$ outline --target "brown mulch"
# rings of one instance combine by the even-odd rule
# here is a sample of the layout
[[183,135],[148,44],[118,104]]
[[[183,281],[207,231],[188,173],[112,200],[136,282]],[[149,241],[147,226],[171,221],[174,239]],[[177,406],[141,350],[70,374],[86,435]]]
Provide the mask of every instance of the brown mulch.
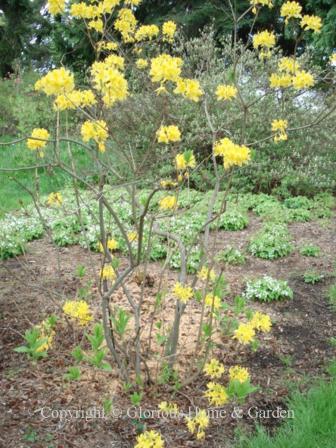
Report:
[[[141,430],[141,425],[131,416],[124,415],[130,404],[128,397],[118,380],[115,372],[107,373],[84,367],[80,381],[68,383],[64,379],[64,373],[74,363],[70,351],[81,341],[82,333],[73,330],[64,322],[58,322],[55,343],[47,358],[33,364],[12,349],[22,344],[23,332],[52,313],[59,314],[63,300],[75,297],[84,280],[79,280],[74,274],[77,265],[84,265],[87,269],[85,279],[92,278],[90,303],[98,319],[100,315],[96,278],[100,265],[100,254],[90,254],[78,246],[56,249],[45,240],[31,242],[27,255],[2,262],[0,268],[0,333],[1,337],[0,364],[1,377],[0,422],[0,447],[14,448],[25,447],[79,447],[84,448],[133,447],[137,429]],[[335,348],[327,341],[335,335],[336,315],[329,306],[325,298],[328,287],[334,281],[335,257],[335,218],[322,226],[320,222],[296,223],[289,226],[296,249],[290,256],[274,261],[262,260],[248,256],[245,265],[227,267],[225,273],[230,289],[227,299],[230,303],[235,296],[243,291],[246,280],[267,274],[279,279],[287,279],[294,292],[294,300],[269,304],[251,304],[253,308],[270,314],[274,323],[271,334],[263,335],[261,347],[255,353],[246,347],[238,348],[234,341],[224,336],[217,346],[216,353],[227,366],[238,364],[249,367],[253,383],[261,388],[241,407],[244,415],[242,419],[233,418],[232,406],[228,405],[226,417],[212,420],[206,439],[207,447],[226,447],[238,424],[252,429],[256,420],[248,418],[247,409],[252,406],[261,409],[286,408],[285,400],[293,384],[301,383],[304,389],[306,380],[324,375],[326,363],[336,355]],[[173,397],[167,386],[149,387],[141,405],[143,409],[155,409],[161,400],[173,400],[186,412],[195,405],[203,408],[206,404],[201,397],[207,380],[202,376]],[[195,327],[201,314],[197,303],[189,305],[183,320],[181,343],[183,355],[178,366],[185,378],[196,370],[194,349]],[[143,419],[140,423],[161,431],[169,448],[198,447],[200,443],[192,439],[182,420]],[[101,410],[105,398],[113,398],[115,412],[124,411],[122,416],[89,419],[69,417],[63,421],[58,416],[43,418],[42,409],[46,412],[64,409],[87,410],[94,407]],[[251,235],[261,226],[261,220],[251,216],[249,227],[242,232],[220,232],[216,244],[217,252],[228,244],[245,249]],[[151,313],[160,263],[153,263],[149,269],[155,284],[146,286],[145,315]],[[297,248],[310,242],[321,247],[321,256],[314,258],[300,256]],[[309,268],[325,274],[324,280],[314,285],[305,284],[301,275]],[[168,325],[171,320],[173,301],[168,299],[162,320]],[[141,291],[136,279],[132,278],[128,285],[135,297]],[[279,420],[271,419],[258,421],[271,429],[279,424]],[[125,298],[120,292],[113,299],[114,303],[127,306]],[[167,287],[175,281],[176,274],[170,271],[167,278]],[[155,371],[156,361],[150,365]]]

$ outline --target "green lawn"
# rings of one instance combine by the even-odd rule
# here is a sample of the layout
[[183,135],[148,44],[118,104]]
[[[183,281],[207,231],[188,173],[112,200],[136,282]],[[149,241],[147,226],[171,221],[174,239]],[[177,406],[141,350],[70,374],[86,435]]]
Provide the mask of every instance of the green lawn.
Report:
[[[31,202],[31,196],[13,179],[15,179],[29,189],[34,188],[35,178],[35,171],[29,171],[7,172],[5,173],[0,171],[0,218],[5,213],[19,208],[23,205],[27,204]],[[0,168],[15,168],[25,166],[31,166],[37,164],[35,155],[27,149],[25,141],[16,145],[0,146]],[[46,169],[40,169],[38,174],[39,176],[40,190],[41,194],[47,194],[53,191],[58,191],[71,182],[71,179],[64,172],[59,169],[53,169],[51,172]],[[84,150],[80,147],[74,145],[70,148],[75,158],[77,167],[82,171],[90,168],[90,162]],[[66,144],[61,144],[61,151],[62,157],[65,162],[69,163],[69,158]],[[38,163],[45,163],[44,159],[39,159]]]
[[335,361],[329,371],[333,374],[333,379],[329,382],[322,382],[316,385],[306,394],[296,392],[292,397],[288,404],[288,409],[293,409],[295,416],[293,420],[288,420],[276,433],[274,437],[270,437],[264,431],[260,429],[257,435],[250,439],[243,440],[235,448],[336,448],[336,363]]

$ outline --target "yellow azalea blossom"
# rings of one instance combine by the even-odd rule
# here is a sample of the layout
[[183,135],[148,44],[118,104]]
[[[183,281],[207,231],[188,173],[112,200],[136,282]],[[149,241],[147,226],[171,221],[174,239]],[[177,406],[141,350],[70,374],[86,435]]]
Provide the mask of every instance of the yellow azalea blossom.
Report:
[[136,438],[137,443],[135,444],[134,448],[164,448],[164,442],[161,436],[158,432],[152,430],[150,431],[146,431],[140,435]]
[[92,79],[94,87],[97,91],[101,93],[103,97],[103,101],[106,106],[111,106],[118,101],[124,101],[128,95],[128,83],[120,69],[124,69],[124,60],[122,57],[115,55],[111,55],[102,62],[96,62],[92,65],[91,70]]
[[159,206],[161,210],[168,210],[176,208],[177,202],[177,200],[175,196],[166,196],[159,201]]
[[227,85],[219,84],[216,90],[217,101],[224,100],[230,100],[236,97],[238,92],[236,87],[233,85]]
[[286,1],[282,6],[280,11],[280,15],[285,18],[285,23],[287,24],[289,20],[289,19],[294,18],[301,18],[302,7],[298,2],[294,1]]
[[280,119],[281,120],[273,120],[272,123],[272,132],[275,132],[276,134],[273,140],[277,143],[281,141],[286,141],[288,137],[286,131],[288,127],[288,122],[289,121]]
[[115,280],[116,276],[116,273],[114,269],[111,265],[105,265],[100,271],[100,277],[104,280],[111,280],[111,281]]
[[64,305],[63,306],[63,311],[66,315],[75,320],[78,320],[79,324],[84,326],[88,324],[93,318],[88,303],[83,300],[78,301],[74,300],[75,301],[66,301]]
[[159,35],[159,30],[158,26],[154,25],[142,25],[137,31],[135,35],[135,39],[138,41],[151,40]]
[[48,195],[47,204],[50,206],[54,205],[59,206],[63,203],[63,198],[61,193],[59,192],[53,192]]
[[274,47],[276,43],[276,40],[274,32],[265,30],[255,34],[253,37],[253,46],[255,49],[262,48],[266,48],[270,49]]
[[204,281],[208,280],[212,282],[214,282],[216,279],[216,271],[215,273],[214,269],[210,269],[205,266],[204,265],[198,273],[197,272],[197,276],[200,280]]
[[233,166],[241,166],[247,163],[250,159],[250,150],[244,145],[238,145],[234,143],[228,138],[224,138],[215,143],[214,148],[214,156],[222,156],[224,159],[224,168],[227,169]]
[[173,293],[181,302],[186,303],[193,297],[193,291],[191,287],[183,285],[179,282],[176,282],[174,286],[172,291]]
[[273,6],[273,4],[272,0],[250,0],[250,3],[252,7],[252,11],[255,15],[258,7],[267,6],[270,8],[274,7]]
[[211,382],[207,384],[207,390],[204,394],[204,395],[209,401],[211,405],[218,406],[222,406],[228,402],[229,398],[225,387],[218,383],[212,382]]
[[304,15],[301,20],[300,24],[301,26],[305,31],[310,30],[315,31],[313,32],[320,33],[321,31],[322,25],[322,21],[320,17],[316,16]]
[[157,132],[156,134],[158,142],[160,143],[164,143],[168,144],[170,142],[177,142],[181,140],[181,135],[180,131],[178,127],[174,125],[169,125],[171,126],[161,126]]
[[292,81],[293,85],[294,88],[298,90],[305,89],[309,88],[314,86],[315,82],[313,75],[308,72],[302,70],[297,72]]
[[122,38],[125,43],[129,43],[134,42],[134,35],[137,23],[137,21],[131,9],[126,8],[122,8],[118,13],[117,18],[114,23],[114,28],[121,33]]
[[38,353],[47,351],[48,349],[52,347],[53,340],[56,333],[55,332],[48,324],[46,320],[44,320],[39,324],[34,326],[35,329],[39,331],[39,341],[45,340],[36,350]]
[[177,182],[170,179],[164,179],[160,181],[160,186],[165,189],[173,188],[177,186],[178,184]]
[[52,15],[56,15],[61,14],[64,12],[65,8],[65,0],[48,0],[47,5],[49,12]]
[[102,120],[96,120],[94,121],[88,121],[84,122],[81,128],[81,133],[83,141],[87,142],[91,140],[94,140],[98,146],[99,152],[105,152],[105,143],[108,137],[107,126],[106,122]]
[[198,102],[203,94],[200,84],[198,80],[191,79],[179,78],[176,83],[176,89],[175,87],[174,93],[179,94],[188,99],[195,102]]
[[250,375],[248,369],[238,366],[234,366],[229,369],[229,375],[230,381],[237,381],[241,383],[244,383],[250,380]]
[[[111,251],[118,249],[119,246],[118,241],[117,241],[114,239],[108,239],[106,244],[107,248]],[[104,248],[101,242],[100,241],[98,247],[100,252],[104,252]]]
[[291,87],[292,83],[292,76],[286,73],[287,74],[280,74],[273,73],[270,77],[270,86],[271,88],[280,89]]
[[333,67],[334,66],[336,65],[336,52],[334,52],[330,57],[330,63]]
[[290,74],[295,74],[295,73],[298,69],[299,71],[300,65],[296,59],[291,57],[282,57],[278,63],[278,67],[281,72],[286,72]]
[[[43,157],[44,154],[41,150],[45,148],[48,142],[43,140],[48,140],[50,136],[49,132],[47,130],[43,128],[36,128],[32,130],[31,138],[27,140],[27,147],[31,150],[37,150],[40,157]],[[33,140],[35,139],[42,139],[40,140]]]
[[104,25],[103,20],[101,19],[95,19],[88,22],[88,28],[91,29],[92,29],[98,32],[103,33]]
[[173,42],[177,27],[176,23],[172,21],[167,21],[163,23],[162,28],[163,40],[171,43]]
[[177,57],[173,57],[167,54],[162,54],[157,57],[152,59],[151,60],[151,64],[150,75],[153,83],[163,83],[167,81],[177,82],[180,77],[182,67],[183,63],[182,59]]
[[116,51],[118,48],[118,44],[114,42],[101,41],[97,43],[97,49],[100,51]]
[[259,331],[265,332],[269,332],[270,331],[272,326],[272,322],[270,316],[266,314],[263,314],[259,312],[255,312],[250,321],[250,323],[253,327],[255,329]]
[[203,372],[212,379],[218,379],[222,376],[225,371],[224,365],[214,358],[213,358],[209,361],[211,362],[206,363],[203,369]]
[[137,58],[136,64],[137,68],[142,69],[146,69],[144,68],[148,67],[148,61],[146,59],[140,58],[138,60]]
[[176,169],[179,171],[183,171],[189,168],[193,169],[196,165],[196,160],[193,151],[186,151],[185,153],[181,153],[176,155],[175,159]]
[[132,231],[127,234],[127,239],[128,237],[129,242],[133,242],[137,241],[138,237],[138,235],[136,231]]
[[81,91],[77,90],[73,90],[73,91],[65,95],[58,95],[54,102],[54,106],[56,110],[63,110],[81,108],[87,107],[96,104],[96,99],[93,92],[90,90],[85,90]]
[[236,339],[241,343],[245,345],[248,344],[253,341],[253,339],[255,335],[255,331],[253,327],[250,323],[245,324],[243,323],[242,322],[236,330],[235,329],[234,336],[232,336]]
[[53,70],[49,72],[42,78],[35,83],[35,90],[39,91],[43,91],[48,96],[52,95],[56,95],[65,94],[71,92],[74,88],[74,75],[68,70],[62,67],[63,68]]
[[198,441],[204,439],[205,435],[205,430],[209,425],[209,418],[207,414],[206,410],[199,410],[195,416],[193,417],[187,417],[186,420],[186,424],[188,429],[191,434],[195,434]]
[[212,305],[214,310],[215,310],[219,309],[221,305],[221,301],[220,297],[211,293],[208,293],[205,297],[205,305],[211,308],[212,308]]
[[179,408],[177,404],[164,401],[162,401],[158,406],[160,410],[168,414],[178,414],[179,412]]

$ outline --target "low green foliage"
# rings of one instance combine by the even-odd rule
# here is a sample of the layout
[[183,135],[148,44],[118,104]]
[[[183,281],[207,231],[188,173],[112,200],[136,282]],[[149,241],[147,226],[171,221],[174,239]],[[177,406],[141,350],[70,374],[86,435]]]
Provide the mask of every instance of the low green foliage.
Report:
[[247,227],[248,223],[248,218],[245,214],[240,211],[236,209],[231,209],[222,214],[211,226],[212,230],[217,228],[229,231],[237,231],[242,230]]
[[318,246],[312,245],[305,245],[300,248],[300,254],[304,256],[311,257],[316,257],[320,255],[320,249]]
[[238,249],[230,246],[223,250],[218,253],[216,257],[217,262],[230,264],[231,265],[241,265],[245,263],[245,258],[244,254]]
[[327,298],[331,306],[336,310],[336,284],[334,284],[330,286],[327,294]]
[[260,301],[264,302],[268,302],[289,299],[293,299],[293,291],[288,285],[286,281],[276,280],[269,276],[265,276],[261,279],[247,282],[246,287],[244,294],[244,298],[251,300],[251,299]]
[[322,281],[324,277],[324,275],[319,273],[315,271],[308,271],[304,273],[303,278],[305,283],[314,285],[315,284]]
[[335,377],[329,382],[325,382],[317,384],[305,394],[299,391],[295,392],[287,404],[287,408],[293,411],[294,418],[283,423],[273,436],[269,435],[262,427],[257,427],[257,433],[254,437],[248,436],[240,436],[240,440],[235,446],[235,448],[324,448],[335,448],[336,432],[335,420],[336,410],[336,381],[335,379],[336,369],[330,369],[330,373]]
[[253,237],[249,245],[249,250],[251,254],[259,258],[268,259],[272,260],[289,255],[292,251],[293,247],[290,241],[290,236],[286,227],[286,226],[279,224],[267,225],[259,232]]

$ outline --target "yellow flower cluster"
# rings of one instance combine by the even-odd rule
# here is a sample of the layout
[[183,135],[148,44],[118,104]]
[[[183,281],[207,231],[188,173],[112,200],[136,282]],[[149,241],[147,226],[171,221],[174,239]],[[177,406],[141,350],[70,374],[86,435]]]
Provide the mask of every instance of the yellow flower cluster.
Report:
[[127,234],[127,237],[130,243],[131,242],[137,241],[138,237],[138,235],[136,231],[132,231]]
[[176,169],[179,171],[184,171],[188,169],[188,168],[192,169],[195,168],[196,164],[196,160],[193,151],[185,151],[187,152],[177,154],[175,158]]
[[294,77],[289,73],[278,74],[276,73],[271,74],[270,79],[270,87],[275,89],[293,87],[298,90],[309,88],[314,86],[315,82],[313,75],[303,70],[296,71]]
[[253,47],[256,49],[260,50],[259,55],[261,59],[270,57],[271,55],[271,49],[275,46],[276,42],[276,38],[274,32],[272,31],[270,32],[266,30],[255,34],[253,37]]
[[205,435],[205,430],[209,425],[209,418],[205,410],[199,410],[195,416],[196,417],[187,417],[186,420],[187,427],[190,433],[196,435],[197,440],[201,440],[204,439]]
[[116,273],[114,269],[111,265],[104,265],[104,266],[100,271],[100,277],[104,280],[111,280],[111,281],[115,280],[116,276]]
[[211,362],[206,363],[204,367],[203,372],[212,379],[217,379],[221,377],[225,371],[224,365],[214,358],[213,358],[209,361]]
[[65,8],[65,0],[48,0],[47,6],[50,14],[52,15],[56,15],[61,14],[64,12]]
[[105,143],[107,139],[108,135],[107,126],[106,122],[102,120],[97,120],[93,121],[88,121],[84,122],[81,128],[81,133],[83,141],[87,142],[91,140],[94,140],[98,146],[99,152],[105,152]]
[[288,122],[289,121],[280,119],[278,120],[273,120],[272,123],[272,132],[275,132],[276,134],[274,137],[274,142],[277,143],[281,141],[286,141],[288,138],[286,131],[288,127]]
[[169,125],[171,126],[161,126],[157,132],[156,133],[157,139],[159,143],[164,143],[168,144],[170,142],[177,142],[181,140],[181,135],[180,131],[178,127],[174,125]]
[[54,106],[56,110],[60,110],[75,109],[79,107],[84,108],[96,104],[96,100],[94,94],[91,90],[85,90],[81,91],[77,90],[74,90],[66,95],[61,95],[57,96],[54,102]]
[[285,72],[289,74],[295,74],[296,71],[300,69],[300,65],[298,61],[294,58],[290,57],[282,57],[278,63],[278,67],[281,72]]
[[164,448],[164,442],[161,436],[158,432],[157,432],[153,430],[149,431],[146,431],[137,437],[137,442],[134,447],[135,448]]
[[193,291],[191,287],[185,286],[180,283],[181,282],[176,282],[174,286],[172,291],[173,293],[181,302],[186,303],[193,297]]
[[334,52],[330,57],[330,64],[332,65],[336,65],[336,52]]
[[36,352],[44,352],[51,348],[54,337],[56,333],[55,332],[49,325],[47,320],[43,320],[40,324],[36,325],[34,328],[38,330],[40,334],[39,340],[41,341],[45,339],[45,343],[44,341],[36,350]]
[[63,198],[61,193],[59,192],[53,192],[48,195],[47,204],[50,206],[57,205],[55,206],[60,206],[63,202]]
[[227,85],[221,84],[217,86],[216,92],[217,100],[230,100],[236,97],[238,92],[236,87],[232,85]]
[[92,29],[98,32],[103,33],[104,27],[104,23],[102,19],[98,18],[96,19],[94,19],[88,22],[88,28],[91,29]]
[[114,42],[101,41],[97,43],[97,50],[100,51],[116,51],[118,48],[118,44]]
[[95,89],[103,95],[103,101],[106,106],[111,106],[118,101],[124,101],[128,95],[128,85],[126,80],[120,70],[124,70],[124,58],[116,55],[110,55],[102,62],[95,62],[91,68],[91,73]]
[[[39,156],[42,157],[44,156],[44,152],[41,150],[46,147],[47,143],[48,142],[43,140],[48,140],[50,136],[49,132],[46,129],[42,128],[34,128],[31,135],[31,138],[27,140],[27,147],[31,150],[37,150]],[[43,139],[41,140],[34,140],[36,139]]]
[[170,414],[177,414],[179,413],[179,409],[176,403],[172,403],[164,401],[159,404],[159,409],[164,412]]
[[228,138],[224,138],[215,143],[214,152],[215,156],[222,156],[224,159],[224,168],[227,169],[233,166],[241,166],[247,163],[250,159],[250,150],[244,145],[238,145],[234,143]]
[[252,7],[252,11],[255,15],[258,7],[267,6],[270,8],[274,7],[273,6],[273,4],[272,0],[250,0],[250,3]]
[[250,375],[248,369],[238,366],[234,366],[229,369],[229,375],[230,381],[237,381],[240,383],[244,383],[250,380]]
[[315,82],[314,78],[312,74],[303,70],[297,72],[292,81],[293,87],[298,90],[309,88],[314,86]]
[[35,89],[38,91],[42,91],[48,96],[52,95],[56,95],[65,94],[71,92],[74,88],[74,75],[68,70],[62,67],[63,68],[53,70],[49,72],[42,78],[35,83]]
[[170,210],[176,208],[177,202],[177,200],[175,196],[171,196],[170,194],[170,196],[166,196],[159,201],[159,206],[161,210]]
[[93,319],[88,303],[83,300],[78,301],[74,300],[72,301],[66,301],[64,305],[63,306],[63,312],[68,316],[73,319],[78,321],[80,325],[86,325]]
[[208,281],[213,282],[216,280],[216,271],[215,273],[214,269],[210,269],[205,266],[204,265],[198,273],[197,272],[197,276],[200,280],[204,281]]
[[[106,243],[107,248],[111,251],[118,249],[119,246],[118,241],[117,241],[114,239],[108,239]],[[104,252],[104,248],[101,242],[99,242],[98,247],[98,248],[100,252]]]
[[280,11],[280,15],[285,18],[285,23],[287,24],[290,18],[301,18],[302,7],[298,2],[294,1],[286,1],[282,6]]
[[222,303],[220,297],[211,293],[208,293],[205,297],[205,305],[210,308],[212,308],[213,305],[213,309],[216,310],[220,308]]
[[137,58],[136,64],[137,68],[141,69],[145,69],[148,65],[148,61],[146,59],[140,58],[138,60]]
[[255,330],[251,323],[246,323],[248,324],[241,323],[234,333],[234,338],[238,340],[241,343],[245,345],[248,344],[253,341],[255,334]]
[[200,98],[203,94],[200,84],[198,80],[182,78],[179,78],[176,83],[176,87],[174,91],[174,93],[179,94],[186,98],[196,102],[198,102]]
[[321,31],[322,25],[322,21],[320,17],[318,16],[314,16],[304,15],[300,23],[301,27],[305,30],[311,30],[314,32],[318,33]]
[[137,21],[131,9],[124,8],[119,11],[118,16],[114,24],[114,28],[121,33],[122,38],[125,43],[129,43],[134,42],[134,36],[136,28]]
[[207,385],[207,390],[204,394],[205,397],[209,400],[210,404],[216,406],[221,406],[228,402],[229,397],[225,387],[218,383],[213,382],[209,382]]
[[136,31],[135,38],[139,42],[147,40],[151,40],[158,36],[160,31],[157,25],[143,25]]
[[167,81],[177,82],[180,77],[182,67],[183,63],[182,59],[177,57],[173,57],[167,54],[162,54],[157,57],[151,60],[151,64],[150,75],[153,83],[164,83]]
[[162,28],[163,40],[171,43],[173,42],[177,27],[175,22],[171,21],[167,21],[163,23]]
[[259,331],[265,332],[269,332],[270,331],[272,326],[272,322],[270,317],[269,315],[258,312],[256,312],[252,317],[252,318],[249,323],[253,326],[253,328]]
[[292,84],[292,77],[290,74],[286,73],[279,74],[275,73],[272,73],[269,79],[271,88],[280,89],[289,88]]

